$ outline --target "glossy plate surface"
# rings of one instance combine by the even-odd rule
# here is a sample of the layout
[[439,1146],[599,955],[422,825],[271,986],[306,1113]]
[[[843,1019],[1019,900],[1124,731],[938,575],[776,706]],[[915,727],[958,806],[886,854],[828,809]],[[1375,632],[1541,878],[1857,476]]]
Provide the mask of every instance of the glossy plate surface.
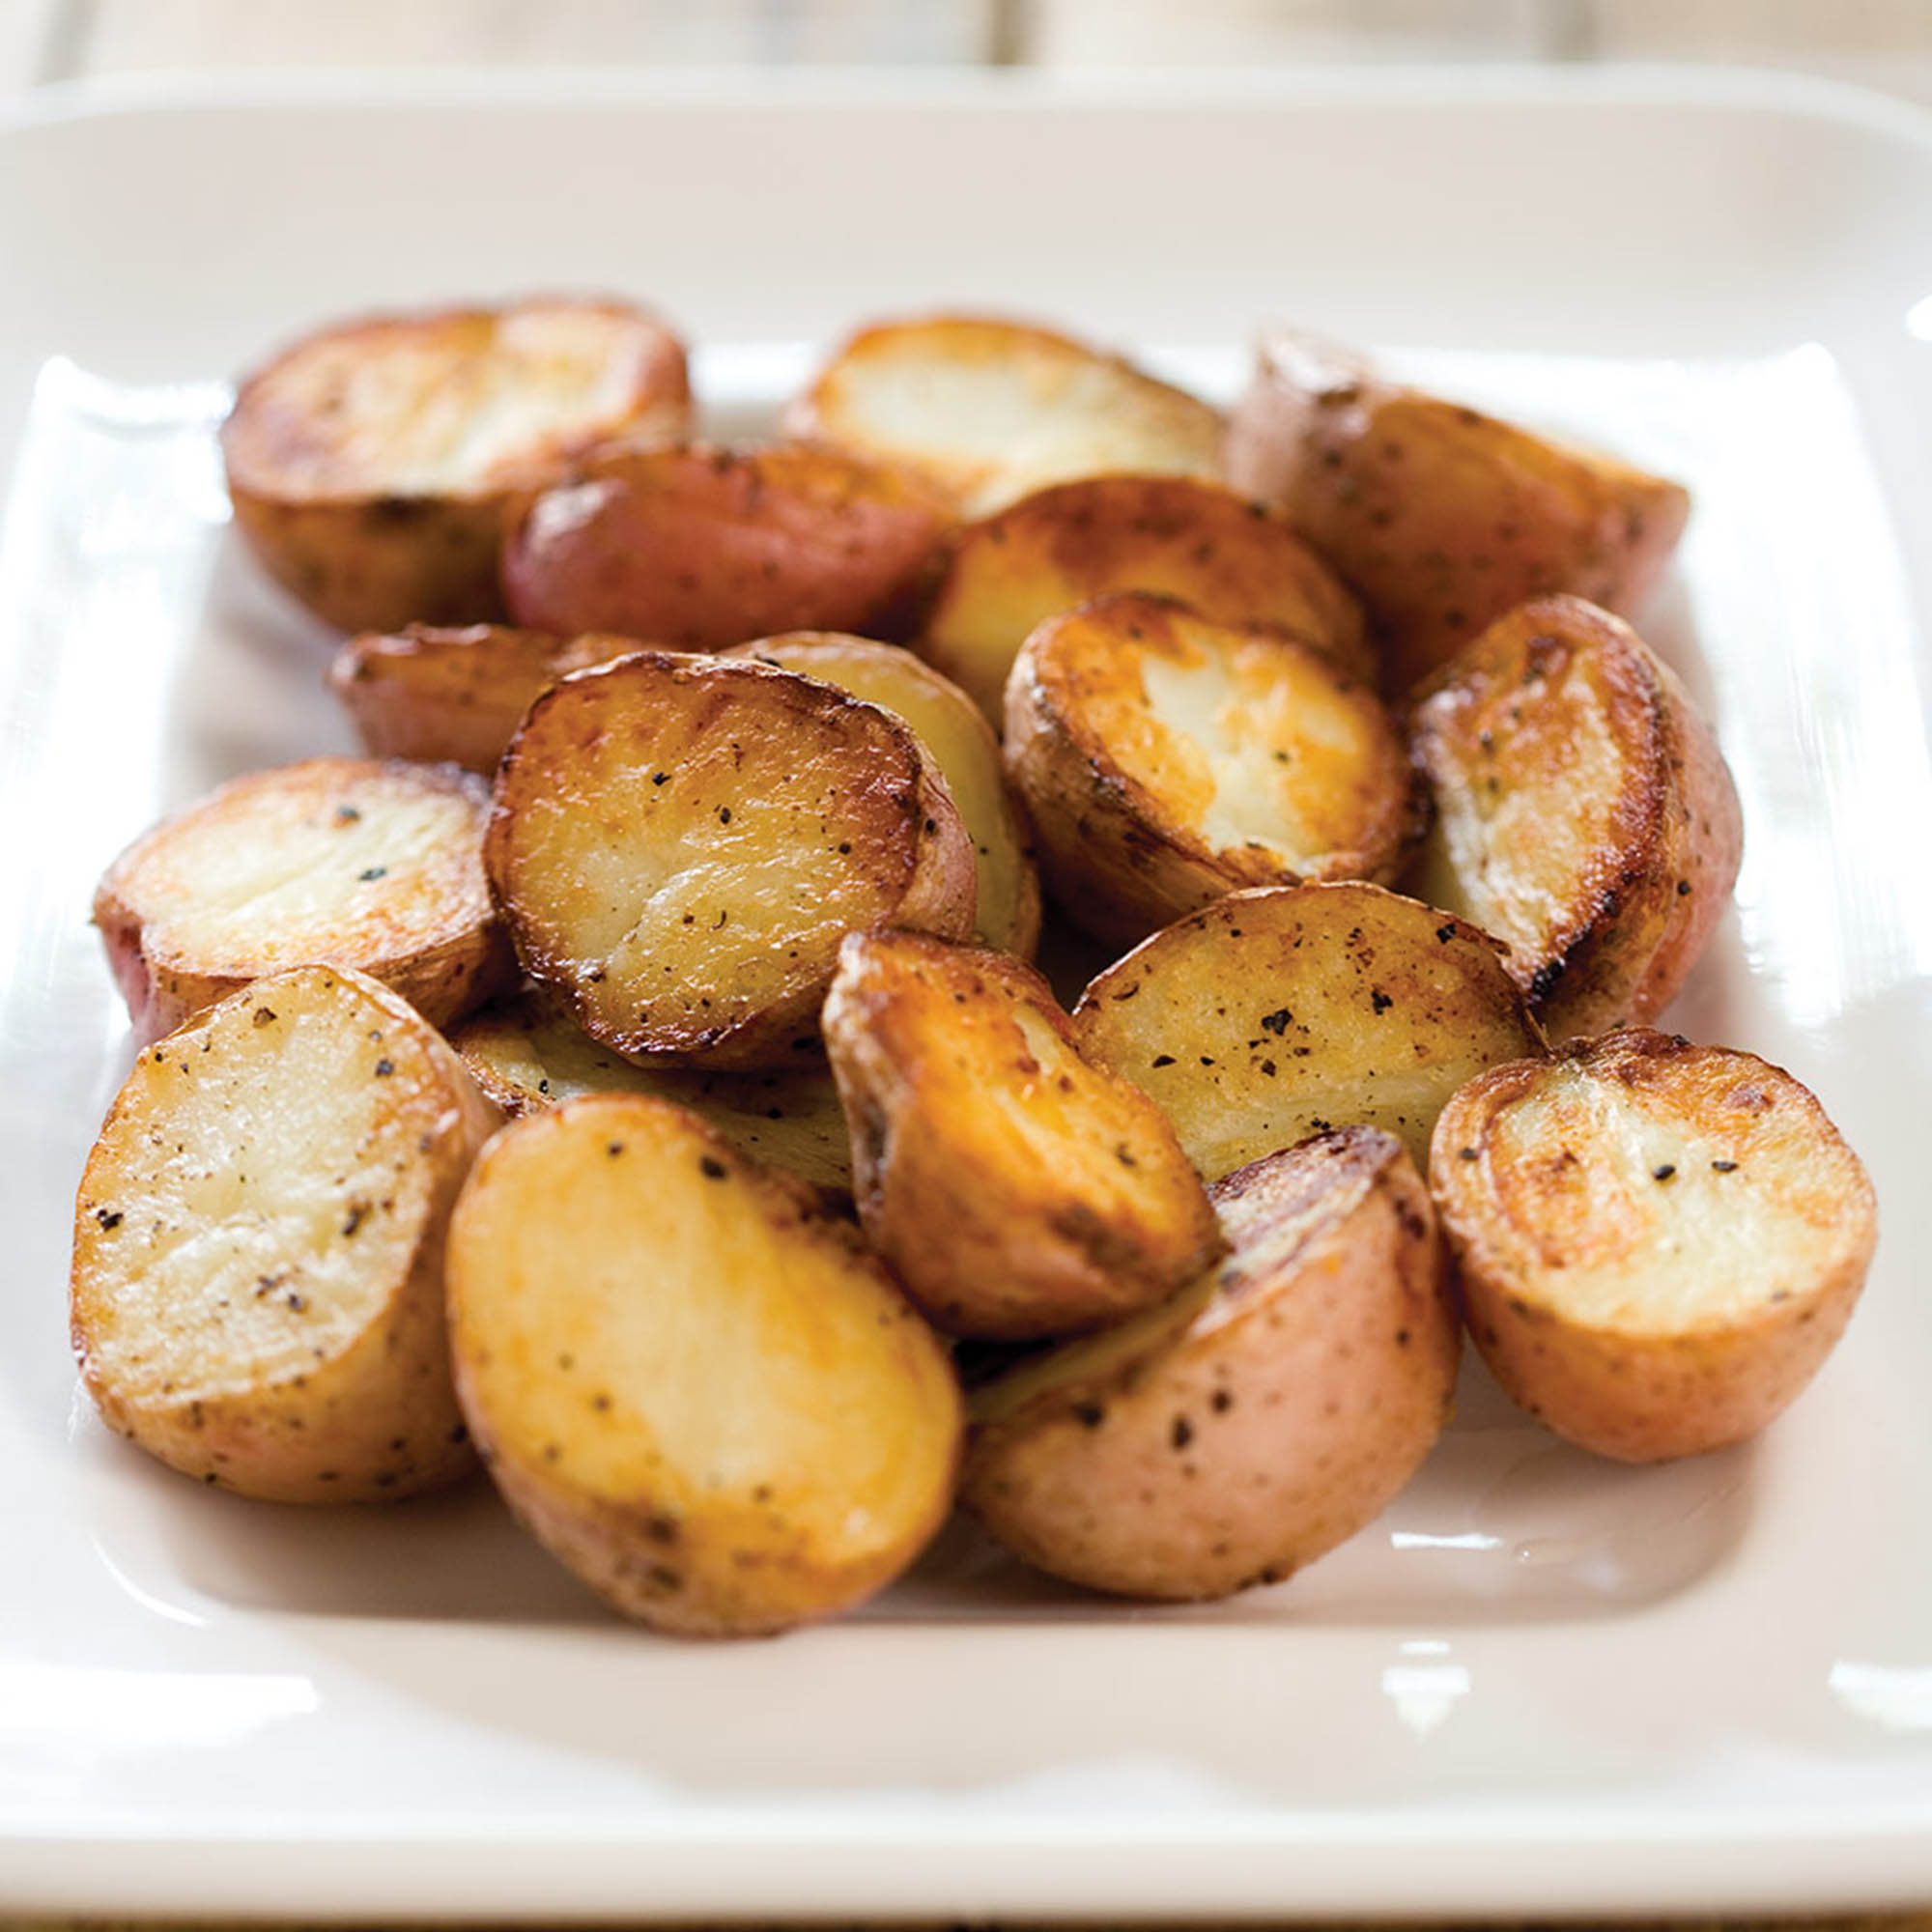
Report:
[[[1932,1050],[1925,626],[1932,572],[1932,136],[1910,111],[1783,82],[1620,74],[1171,85],[1162,99],[929,81],[649,84],[581,76],[70,100],[0,131],[0,1194],[8,1235],[0,1332],[0,1909],[464,1916],[1551,1914],[1902,1903],[1932,1896],[1932,1193],[1921,1179]],[[1882,1255],[1848,1342],[1787,1419],[1751,1449],[1644,1472],[1593,1463],[1522,1422],[1472,1373],[1453,1433],[1384,1520],[1293,1583],[1196,1611],[1109,1606],[1030,1578],[956,1528],[903,1586],[847,1624],[744,1647],[681,1646],[620,1627],[512,1529],[485,1487],[388,1512],[281,1512],[192,1489],[107,1437],[77,1394],[63,1329],[68,1216],[82,1155],[129,1052],[85,910],[99,868],[162,809],[241,769],[350,743],[319,683],[330,639],[260,581],[229,532],[212,437],[232,373],[319,319],[384,305],[550,288],[617,289],[657,302],[688,330],[714,427],[752,434],[839,329],[870,314],[960,301],[1065,319],[1229,395],[1255,326],[1275,315],[1384,347],[1422,377],[1683,476],[1699,501],[1690,538],[1644,627],[1712,710],[1744,796],[1748,847],[1736,908],[1673,1017],[1683,1031],[1762,1051],[1812,1084],[1873,1170]]]

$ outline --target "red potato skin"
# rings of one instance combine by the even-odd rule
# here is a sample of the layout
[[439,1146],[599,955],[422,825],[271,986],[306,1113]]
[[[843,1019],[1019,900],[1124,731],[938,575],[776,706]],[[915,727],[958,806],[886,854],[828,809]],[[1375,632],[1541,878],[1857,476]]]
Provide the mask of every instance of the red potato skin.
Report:
[[669,649],[705,653],[791,631],[849,632],[873,637],[900,634],[932,582],[951,514],[932,492],[892,471],[828,451],[780,448],[745,452],[696,447],[618,455],[582,466],[572,480],[541,495],[513,522],[502,552],[501,574],[506,604],[519,624],[564,633],[611,632],[650,639]]

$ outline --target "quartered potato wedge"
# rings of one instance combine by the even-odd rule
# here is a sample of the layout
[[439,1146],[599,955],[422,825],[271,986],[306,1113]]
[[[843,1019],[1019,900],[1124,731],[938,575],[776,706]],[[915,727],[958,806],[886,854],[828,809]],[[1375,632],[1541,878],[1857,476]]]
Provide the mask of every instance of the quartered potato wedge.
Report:
[[1192,1601],[1283,1580],[1367,1525],[1414,1472],[1447,1421],[1461,1349],[1441,1244],[1426,1192],[1399,1142],[1375,1128],[1347,1127],[1241,1168],[1211,1190],[1230,1255],[1179,1296],[1117,1327],[1037,1357],[975,1392],[961,1499],[998,1539],[1033,1565],[1091,1588],[1148,1598]]
[[254,979],[294,964],[322,963],[359,969],[398,990],[435,1025],[444,1025],[509,983],[514,972],[509,946],[492,906],[480,852],[490,792],[478,779],[453,768],[326,757],[240,777],[146,834],[114,862],[97,889],[92,912],[137,1034],[154,1039]]
[[997,739],[964,693],[911,653],[895,645],[832,633],[802,632],[761,639],[742,653],[837,687],[901,717],[935,758],[976,849],[978,885],[976,937],[983,944],[1030,958],[1039,936],[1040,900],[1029,822],[1008,786]]
[[590,446],[613,440],[637,446],[679,440],[688,432],[691,405],[683,346],[654,317],[623,303],[539,299],[508,306],[378,318],[329,327],[296,344],[242,383],[220,440],[237,526],[270,574],[311,610],[344,630],[395,630],[408,623],[466,624],[501,614],[497,563],[507,504],[519,494],[543,485]]
[[1210,1179],[1329,1127],[1365,1122],[1395,1133],[1422,1168],[1437,1113],[1452,1093],[1485,1066],[1544,1053],[1543,1037],[1505,970],[1496,942],[1455,918],[1371,885],[1350,883],[1259,890],[1231,895],[1156,934],[1094,979],[1072,1013],[1076,1040],[1086,1056],[1143,1088],[1173,1121],[1187,1155]]
[[975,849],[935,764],[903,722],[825,684],[748,660],[639,653],[563,679],[536,701],[501,765],[485,852],[491,879],[526,974],[559,997],[587,1034],[632,1058],[721,1068],[762,1067],[815,1053],[818,1012],[845,932],[892,923],[965,939],[975,920]]
[[747,1154],[838,1196],[849,1196],[853,1185],[847,1122],[830,1069],[823,1064],[762,1073],[709,1073],[639,1066],[587,1037],[569,1020],[548,1013],[532,999],[478,1013],[459,1026],[449,1037],[480,1091],[511,1117],[540,1111],[591,1093],[627,1092],[657,1095],[695,1114]]
[[1219,475],[1224,423],[1216,411],[1122,358],[1047,329],[995,318],[943,315],[876,324],[851,337],[786,413],[790,435],[915,470],[947,491],[964,516],[985,516],[1051,482],[1110,471]]
[[1391,875],[1413,818],[1413,784],[1397,730],[1374,690],[1349,679],[1321,651],[1285,633],[1217,625],[1164,598],[1129,593],[1101,598],[1044,623],[1024,643],[1008,685],[1005,758],[1033,820],[1050,895],[1071,919],[1105,940],[1131,941],[1232,891],[1253,886]]
[[73,1341],[88,1390],[108,1426],[181,1472],[251,1497],[306,1503],[395,1499],[448,1481],[470,1466],[471,1454],[450,1377],[442,1300],[445,1228],[462,1180],[497,1118],[435,1032],[395,993],[357,973],[302,966],[256,981],[141,1054],[90,1153],[76,1204],[71,1300]]
[[1387,688],[1401,692],[1434,670],[1493,620],[1529,598],[1568,591],[1623,613],[1635,608],[1664,568],[1688,519],[1690,499],[1681,487],[1601,453],[1555,440],[1383,378],[1356,355],[1297,332],[1275,328],[1262,339],[1256,376],[1231,420],[1227,463],[1233,484],[1277,506],[1362,599],[1385,654]]
[[1638,1029],[1569,1046],[1554,1059],[1498,1066],[1471,1081],[1445,1107],[1436,1127],[1430,1183],[1455,1252],[1475,1342],[1506,1392],[1557,1434],[1604,1456],[1635,1463],[1701,1453],[1748,1437],[1774,1419],[1808,1382],[1844,1329],[1863,1283],[1876,1240],[1876,1201],[1863,1169],[1806,1088],[1753,1055]]
[[1006,682],[1021,644],[1044,620],[1109,592],[1141,591],[1176,597],[1214,623],[1283,628],[1323,648],[1347,671],[1373,682],[1378,671],[1355,599],[1286,521],[1264,507],[1201,476],[1118,475],[1088,476],[1042,489],[959,532],[917,647],[921,654],[970,694],[996,724],[1003,724]]
[[559,1560],[619,1610],[665,1630],[706,1636],[768,1633],[838,1611],[881,1588],[910,1563],[947,1516],[963,1432],[960,1394],[945,1350],[848,1223],[820,1214],[808,1188],[764,1170],[682,1108],[638,1094],[586,1096],[513,1123],[485,1150],[453,1217],[448,1270],[451,1335],[460,1398],[487,1467],[518,1517]]
[[530,703],[559,677],[641,647],[638,639],[612,636],[558,637],[546,633],[486,624],[451,629],[411,624],[399,634],[363,633],[343,644],[327,672],[329,688],[348,712],[371,755],[456,765],[490,776]]
[[1506,944],[1510,972],[1530,996],[1551,1038],[1598,1033],[1624,1020],[1648,1021],[1662,1012],[1692,968],[1728,900],[1741,859],[1742,822],[1736,792],[1715,736],[1673,673],[1620,620],[1574,597],[1545,598],[1509,613],[1456,656],[1424,690],[1410,715],[1410,754],[1435,797],[1435,822],[1416,871],[1419,895],[1459,912]]
[[1207,1194],[1160,1112],[1136,1088],[1083,1062],[1067,1020],[1039,975],[1011,957],[902,931],[849,935],[824,1010],[826,1041],[851,1130],[857,1208],[867,1236],[932,1321],[955,1335],[1010,1340],[1067,1333],[1126,1315],[1170,1293],[1211,1259],[1218,1238]]
[[871,633],[902,627],[929,582],[952,513],[936,493],[907,475],[827,449],[779,447],[742,451],[694,446],[592,458],[532,501],[510,528],[501,561],[505,596],[517,622],[559,632],[619,632],[678,650],[714,651],[786,630],[814,629]]

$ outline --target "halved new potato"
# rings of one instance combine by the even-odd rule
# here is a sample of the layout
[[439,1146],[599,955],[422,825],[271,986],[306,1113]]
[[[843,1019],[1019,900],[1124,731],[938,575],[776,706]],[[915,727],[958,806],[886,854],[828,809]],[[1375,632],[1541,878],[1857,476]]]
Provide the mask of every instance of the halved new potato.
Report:
[[592,458],[530,503],[508,530],[502,560],[504,592],[517,622],[558,632],[619,632],[680,650],[709,651],[794,629],[873,632],[902,626],[931,577],[952,513],[937,495],[910,476],[827,449],[778,447],[743,451],[694,446]]
[[1375,1128],[1350,1127],[1271,1155],[1222,1179],[1212,1191],[1231,1255],[1177,1298],[1120,1326],[1036,1358],[976,1392],[961,1499],[999,1540],[1032,1564],[1085,1586],[1138,1597],[1194,1601],[1284,1579],[1366,1526],[1410,1477],[1446,1422],[1457,1376],[1461,1336],[1447,1293],[1443,1249],[1426,1191],[1398,1141]]
[[480,854],[490,790],[479,779],[453,768],[326,756],[242,776],[161,823],[126,850],[107,870],[95,894],[93,915],[137,1034],[154,1039],[254,979],[295,964],[321,963],[359,969],[398,990],[435,1025],[446,1024],[511,982],[511,951],[493,908]]
[[467,624],[501,614],[497,558],[510,499],[550,480],[588,447],[612,440],[636,445],[676,440],[688,432],[692,405],[682,344],[645,311],[618,302],[539,299],[503,306],[377,318],[328,327],[294,345],[242,383],[220,440],[237,526],[270,574],[311,610],[344,630],[395,630],[408,623]]
[[1139,1086],[1168,1114],[1189,1157],[1210,1179],[1330,1126],[1367,1122],[1396,1134],[1419,1168],[1428,1161],[1431,1133],[1442,1104],[1470,1075],[1500,1062],[1543,1054],[1545,1043],[1491,938],[1454,917],[1368,884],[1344,883],[1254,891],[1231,895],[1156,934],[1093,980],[1071,1015],[1083,1054]]
[[1218,476],[1224,427],[1220,412],[1122,358],[1048,329],[998,318],[944,315],[870,325],[851,337],[785,413],[790,435],[916,470],[948,492],[965,516],[986,516],[1037,489],[1071,477],[1120,471]]
[[1413,819],[1414,787],[1399,735],[1375,691],[1349,678],[1319,649],[1283,632],[1217,625],[1159,597],[1127,593],[1101,598],[1040,625],[1021,648],[1008,686],[1005,759],[1033,820],[1049,893],[1069,917],[1103,939],[1129,942],[1232,891],[1253,886],[1391,875]]
[[1434,793],[1435,819],[1416,871],[1419,895],[1461,913],[1506,944],[1510,972],[1530,995],[1551,1038],[1601,1032],[1624,1020],[1648,1021],[1661,1013],[1689,975],[1727,902],[1741,860],[1742,823],[1736,792],[1715,736],[1673,673],[1619,619],[1577,599],[1559,596],[1520,607],[1464,648],[1426,687],[1410,716],[1410,754]]
[[657,1095],[696,1115],[746,1153],[837,1195],[851,1195],[851,1151],[845,1115],[830,1069],[823,1064],[767,1072],[710,1073],[640,1066],[592,1039],[567,1019],[546,1012],[537,1001],[526,999],[476,1014],[454,1030],[449,1039],[482,1093],[511,1117],[540,1111],[591,1093],[631,1092]]
[[1690,498],[1681,487],[1602,453],[1556,440],[1380,377],[1362,358],[1310,336],[1275,328],[1260,344],[1257,372],[1230,425],[1228,463],[1232,483],[1278,507],[1361,598],[1386,654],[1387,688],[1400,692],[1434,670],[1494,619],[1531,597],[1568,591],[1621,612],[1634,609],[1661,574],[1687,523]]
[[1217,1240],[1213,1214],[1200,1180],[1158,1109],[1134,1087],[1083,1062],[1068,1021],[1038,974],[1007,954],[955,947],[913,932],[850,934],[823,1011],[826,1041],[851,1130],[855,1197],[864,1229],[929,1318],[952,1333],[984,1339],[1023,1339],[1072,1332],[1122,1317],[1170,1293],[1211,1259]]
[[1498,1066],[1471,1081],[1446,1105],[1436,1125],[1431,1184],[1455,1254],[1475,1342],[1505,1391],[1556,1433],[1591,1451],[1630,1463],[1713,1451],[1757,1433],[1810,1380],[1849,1321],[1876,1245],[1876,1202],[1864,1170],[1810,1093],[1787,1073],[1752,1055],[1638,1029],[1570,1046],[1554,1059]]
[[471,1454],[451,1381],[443,1311],[443,1253],[448,1217],[471,1160],[498,1120],[437,1033],[395,993],[357,973],[301,966],[262,979],[142,1053],[109,1113],[86,1165],[76,1204],[71,1302],[73,1342],[89,1393],[109,1427],[181,1472],[256,1498],[307,1502],[395,1499],[450,1480],[470,1466]]
[[975,847],[978,878],[977,938],[983,944],[1030,958],[1037,941],[1040,920],[1039,887],[1032,854],[1031,827],[1008,785],[997,739],[965,694],[928,666],[896,645],[830,633],[803,632],[760,639],[743,653],[840,688],[903,719],[935,758]]
[[817,1016],[846,931],[894,923],[964,939],[975,921],[975,850],[934,761],[903,722],[825,684],[756,662],[641,652],[564,679],[537,700],[502,761],[485,852],[491,879],[526,974],[558,996],[588,1034],[632,1058],[717,1067],[752,1068],[816,1052]]
[[487,777],[495,768],[530,703],[558,677],[640,648],[639,639],[611,636],[556,637],[552,634],[492,625],[449,629],[412,624],[399,634],[363,633],[343,644],[328,670],[328,687],[348,711],[367,751],[375,756],[457,764]]
[[680,1107],[638,1094],[586,1096],[513,1123],[485,1150],[453,1217],[448,1268],[451,1336],[460,1398],[487,1467],[520,1520],[565,1565],[622,1612],[673,1633],[718,1635],[768,1633],[840,1610],[882,1587],[910,1563],[947,1516],[963,1430],[959,1391],[945,1350],[849,1224],[821,1214],[807,1187],[763,1169]]
[[1026,637],[1048,618],[1110,592],[1146,591],[1179,598],[1206,619],[1237,626],[1264,625],[1289,630],[1326,650],[1346,671],[1373,681],[1378,671],[1355,599],[1284,519],[1221,485],[1193,476],[1098,475],[1042,489],[959,532],[917,647],[920,653],[969,693],[997,725],[1004,722],[1004,692],[1013,660]]

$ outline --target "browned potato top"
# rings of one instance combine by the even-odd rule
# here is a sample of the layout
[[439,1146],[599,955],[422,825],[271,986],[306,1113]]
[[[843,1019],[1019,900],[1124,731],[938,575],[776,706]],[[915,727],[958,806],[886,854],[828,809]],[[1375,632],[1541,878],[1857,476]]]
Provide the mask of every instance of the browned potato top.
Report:
[[924,585],[952,516],[939,497],[908,475],[828,449],[779,447],[743,451],[693,446],[641,452],[621,450],[581,464],[570,478],[536,497],[506,534],[501,576],[511,613],[522,623],[562,632],[621,632],[680,650],[711,650],[799,628],[865,632],[895,623]]
[[966,937],[975,914],[974,849],[932,763],[903,723],[829,686],[756,662],[639,653],[566,678],[538,699],[503,760],[485,851],[490,874],[527,973],[561,995],[586,1032],[627,1054],[735,1066],[768,1065],[810,1041],[845,932],[894,922]]
[[617,302],[543,299],[504,307],[382,317],[330,327],[295,344],[242,383],[221,439],[230,478],[239,489],[290,502],[383,496],[399,498],[463,497],[528,485],[594,444],[615,437],[641,442],[676,439],[689,421],[690,398],[683,348],[660,322],[638,308]]
[[484,624],[456,628],[412,624],[399,634],[364,633],[344,643],[327,672],[329,688],[349,712],[368,751],[374,755],[431,763],[449,762],[485,775],[491,774],[531,701],[559,677],[641,647],[638,639],[612,636],[557,637],[548,633]]
[[852,336],[787,413],[786,428],[796,436],[918,469],[952,494],[965,515],[985,515],[1034,490],[1067,477],[1112,472],[1219,473],[1223,424],[1218,412],[1118,357],[1048,329],[998,318],[946,315],[875,324]]
[[971,694],[997,724],[1002,719],[1007,674],[1024,639],[1046,619],[1111,591],[1149,591],[1178,598],[1209,620],[1232,625],[1267,625],[1289,630],[1322,647],[1348,670],[1372,679],[1376,668],[1356,601],[1287,522],[1264,506],[1201,476],[1099,474],[1052,485],[960,531],[919,645],[920,652]]

